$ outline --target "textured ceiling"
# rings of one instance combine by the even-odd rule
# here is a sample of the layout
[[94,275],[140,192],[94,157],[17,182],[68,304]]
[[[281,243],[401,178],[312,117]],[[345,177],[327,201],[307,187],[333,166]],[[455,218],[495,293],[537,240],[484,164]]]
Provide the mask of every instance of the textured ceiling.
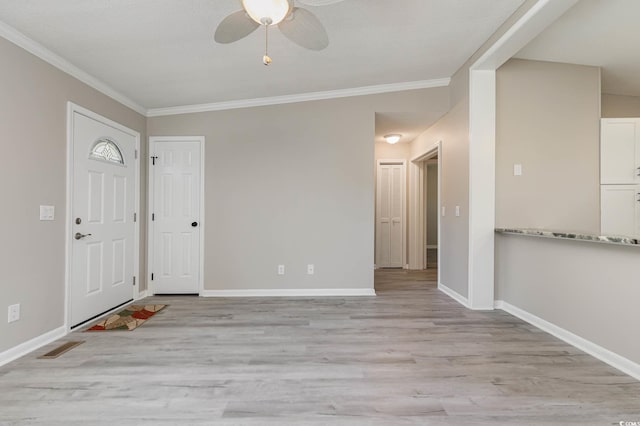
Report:
[[240,8],[238,0],[0,0],[0,21],[4,22],[146,108],[157,108],[287,95],[395,83],[435,79],[451,76],[523,1],[517,0],[348,0],[320,7],[309,7],[325,25],[330,39],[330,47],[320,52],[307,51],[289,41],[276,30],[271,33],[270,52],[274,64],[267,68],[261,62],[264,45],[263,33],[259,30],[244,39],[229,45],[216,44],[213,40],[214,29],[224,17]]
[[517,58],[589,65],[602,67],[602,92],[612,94],[640,96],[640,57],[638,53],[640,44],[640,0],[582,0],[535,39],[518,54]]

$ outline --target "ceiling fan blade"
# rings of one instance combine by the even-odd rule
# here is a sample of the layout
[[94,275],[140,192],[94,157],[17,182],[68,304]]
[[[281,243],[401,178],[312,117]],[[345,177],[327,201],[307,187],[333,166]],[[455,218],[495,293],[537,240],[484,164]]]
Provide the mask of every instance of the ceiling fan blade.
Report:
[[218,26],[215,33],[214,38],[216,42],[225,44],[237,41],[247,36],[257,29],[260,25],[247,16],[244,10],[241,10],[226,17]]
[[342,1],[344,0],[297,0],[301,3],[310,6],[323,6],[332,4],[337,3]]
[[329,44],[329,39],[325,28],[316,16],[308,10],[296,7],[293,10],[290,17],[281,22],[278,26],[283,35],[295,43],[305,48],[318,51],[326,48]]

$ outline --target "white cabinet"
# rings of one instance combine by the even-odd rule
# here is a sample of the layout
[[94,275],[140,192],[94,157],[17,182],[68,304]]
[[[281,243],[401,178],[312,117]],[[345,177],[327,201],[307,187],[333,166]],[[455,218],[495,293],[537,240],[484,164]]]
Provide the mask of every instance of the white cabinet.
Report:
[[605,185],[612,184],[636,184],[640,183],[640,118],[607,118],[601,120],[601,148],[600,152],[601,160],[601,184]]
[[606,235],[629,236],[640,236],[640,185],[601,185],[601,234]]
[[640,118],[606,118],[601,120],[601,148],[600,152],[601,166],[600,174],[601,188],[601,233],[605,235],[615,235],[640,237]]

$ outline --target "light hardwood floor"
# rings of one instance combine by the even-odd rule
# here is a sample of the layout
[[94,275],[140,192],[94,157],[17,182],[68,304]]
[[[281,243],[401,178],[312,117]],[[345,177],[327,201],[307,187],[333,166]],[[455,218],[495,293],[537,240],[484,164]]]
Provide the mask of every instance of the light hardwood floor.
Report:
[[[77,332],[0,369],[0,424],[5,425],[305,425],[495,425],[610,425],[625,421],[640,421],[640,383],[557,339],[501,311],[477,312],[467,310],[435,289],[435,272],[377,271],[376,280],[377,298],[303,298],[203,299],[192,297],[151,297],[147,303],[167,303],[171,305],[134,332],[87,333]],[[54,360],[35,359],[63,341],[86,339],[86,343]]]

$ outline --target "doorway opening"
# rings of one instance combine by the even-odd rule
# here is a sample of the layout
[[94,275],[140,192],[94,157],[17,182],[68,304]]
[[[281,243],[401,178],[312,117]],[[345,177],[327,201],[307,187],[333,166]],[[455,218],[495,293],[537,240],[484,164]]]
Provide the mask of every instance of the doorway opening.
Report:
[[409,269],[418,270],[426,270],[434,273],[437,269],[437,282],[440,284],[442,243],[441,220],[442,168],[442,142],[438,141],[423,153],[413,157],[410,162],[409,199],[409,248],[410,252],[409,261]]
[[438,217],[438,190],[439,186],[438,157],[436,156],[424,161],[423,167],[424,169],[424,198],[425,202],[424,211],[425,226],[424,227],[425,236],[424,269],[438,269],[438,248],[439,240]]

